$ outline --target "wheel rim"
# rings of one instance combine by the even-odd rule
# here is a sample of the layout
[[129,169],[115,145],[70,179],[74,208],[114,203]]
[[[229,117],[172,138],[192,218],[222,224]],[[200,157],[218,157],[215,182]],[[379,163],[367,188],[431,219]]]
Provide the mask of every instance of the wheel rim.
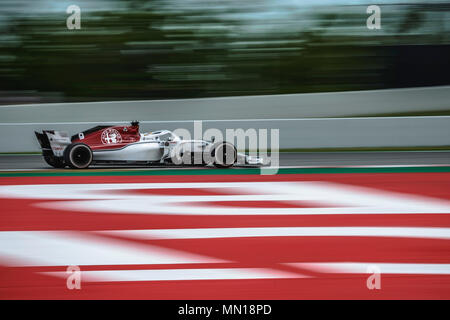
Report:
[[224,166],[229,166],[233,165],[236,159],[236,152],[234,146],[229,143],[225,143],[218,146],[215,151],[215,155],[216,161],[219,165]]

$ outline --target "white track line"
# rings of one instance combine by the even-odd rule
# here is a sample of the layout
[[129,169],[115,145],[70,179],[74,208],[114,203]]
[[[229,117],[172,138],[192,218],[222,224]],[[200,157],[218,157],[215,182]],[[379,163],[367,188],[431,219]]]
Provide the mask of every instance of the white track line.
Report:
[[275,237],[298,236],[347,236],[370,237],[395,237],[418,238],[441,239],[450,239],[450,228],[433,228],[411,227],[263,227],[259,228],[212,228],[190,229],[165,229],[143,230],[127,230],[105,231],[99,231],[100,234],[111,235],[143,240],[160,239],[201,239],[224,238],[257,237]]
[[[229,183],[179,183],[113,184],[38,185],[14,186],[0,186],[0,197],[17,198],[68,199],[63,202],[39,202],[36,206],[60,211],[62,210],[83,211],[99,213],[144,214],[221,215],[293,215],[390,214],[414,214],[419,213],[442,214],[450,214],[450,201],[419,196],[415,196],[361,187],[357,187],[334,183],[303,181],[299,182],[251,182]],[[115,189],[137,189],[160,188],[168,188],[222,188],[229,187],[246,190],[250,190],[253,194],[197,196],[120,194],[111,191]],[[242,207],[232,207],[213,205],[216,201],[231,203],[238,201],[288,201],[296,203],[304,201],[319,204],[312,207],[278,208]]]
[[375,262],[371,263],[351,262],[341,262],[331,263],[325,262],[327,263],[287,263],[287,265],[304,269],[308,269],[314,271],[326,273],[362,274],[372,273],[376,270],[378,270],[380,274],[429,274],[450,275],[450,264],[435,264],[413,263],[379,263]]
[[[377,119],[411,119],[444,118],[449,118],[450,116],[442,115],[437,115],[435,116],[375,116],[347,117],[341,117],[337,116],[331,117],[319,117],[297,118],[260,118],[238,119],[202,119],[198,120],[194,119],[188,120],[146,120],[138,121],[142,124],[175,123],[213,122],[253,122],[288,121],[315,121],[358,120],[364,119],[368,120]],[[36,125],[42,126],[46,125],[50,126],[55,125],[80,125],[95,124],[116,125],[129,124],[131,121],[121,120],[115,121],[91,121],[61,122],[6,122],[0,123],[0,126],[31,126],[29,125],[38,126]],[[0,108],[5,108],[11,106],[0,106]],[[14,109],[18,109],[16,105]]]
[[[94,282],[141,281],[166,281],[189,280],[227,280],[250,279],[272,279],[295,278],[305,278],[307,276],[296,273],[292,273],[263,268],[206,268],[202,269],[168,269],[146,270],[107,270],[85,271],[81,270],[81,281]],[[43,274],[65,278],[68,276],[66,272],[43,272]]]
[[0,236],[0,255],[1,263],[6,265],[37,266],[102,265],[158,264],[214,263],[224,261],[203,256],[191,254],[181,251],[163,248],[150,245],[130,244],[125,241],[121,241],[90,235],[83,235],[75,232],[51,231],[1,231]]

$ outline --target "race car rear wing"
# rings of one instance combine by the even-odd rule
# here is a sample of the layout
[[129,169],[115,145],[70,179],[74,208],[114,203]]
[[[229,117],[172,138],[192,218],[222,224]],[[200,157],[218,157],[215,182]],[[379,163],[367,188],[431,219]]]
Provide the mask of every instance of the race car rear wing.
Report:
[[51,156],[62,157],[64,150],[71,142],[71,140],[67,132],[56,131],[52,130],[44,130],[40,133],[35,131],[35,134],[40,145],[44,156]]

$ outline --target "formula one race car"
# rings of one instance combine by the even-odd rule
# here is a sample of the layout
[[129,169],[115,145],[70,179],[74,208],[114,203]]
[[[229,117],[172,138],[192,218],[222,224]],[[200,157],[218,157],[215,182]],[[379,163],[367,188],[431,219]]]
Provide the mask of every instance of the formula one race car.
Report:
[[238,153],[235,146],[227,142],[219,142],[199,140],[183,140],[171,131],[166,130],[144,133],[139,133],[139,122],[134,121],[128,126],[97,126],[69,137],[68,133],[51,130],[45,130],[41,133],[35,132],[37,138],[41,147],[44,160],[50,165],[56,168],[63,168],[67,166],[76,169],[83,169],[92,164],[124,164],[143,165],[160,164],[190,165],[194,164],[207,166],[211,164],[217,167],[226,168],[230,167],[237,163],[242,164],[259,165],[263,164],[263,159]]

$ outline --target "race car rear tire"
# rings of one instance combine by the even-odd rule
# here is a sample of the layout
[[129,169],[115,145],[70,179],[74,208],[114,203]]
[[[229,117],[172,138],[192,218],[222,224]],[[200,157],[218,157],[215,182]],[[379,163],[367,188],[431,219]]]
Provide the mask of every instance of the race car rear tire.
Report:
[[47,164],[55,168],[64,168],[66,165],[63,158],[59,157],[51,156],[44,156],[44,159]]
[[75,143],[68,146],[64,151],[64,159],[66,164],[70,167],[74,169],[84,169],[88,167],[91,163],[93,159],[93,155],[92,151],[88,145],[81,143]]
[[236,163],[237,159],[237,149],[231,144],[227,142],[221,142],[216,145],[213,150],[211,156],[212,156],[214,160],[213,164],[218,168],[227,168],[231,167]]

